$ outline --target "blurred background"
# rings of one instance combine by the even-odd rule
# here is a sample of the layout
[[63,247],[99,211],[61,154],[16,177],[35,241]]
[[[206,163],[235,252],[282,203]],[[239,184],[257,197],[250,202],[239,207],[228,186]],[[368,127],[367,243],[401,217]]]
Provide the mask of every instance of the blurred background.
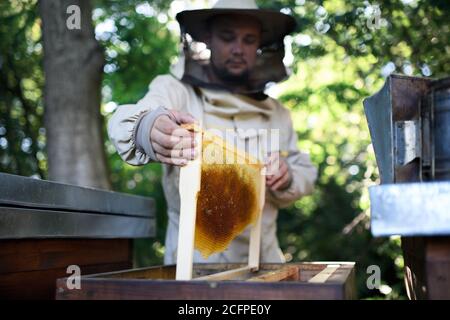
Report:
[[[388,75],[392,73],[438,78],[450,74],[450,3],[446,0],[397,0],[380,2],[332,0],[316,1],[294,0],[260,1],[258,5],[294,15],[300,26],[293,35],[286,38],[286,64],[293,73],[289,80],[268,88],[268,94],[279,99],[291,110],[301,149],[310,153],[313,161],[319,168],[319,178],[314,195],[297,201],[292,207],[280,211],[277,233],[287,261],[356,261],[358,296],[364,299],[406,299],[403,281],[403,261],[399,238],[372,238],[369,228],[370,219],[368,187],[379,183],[377,168],[361,100],[380,89]],[[136,267],[162,264],[166,223],[165,202],[160,181],[161,167],[158,163],[135,168],[122,161],[107,137],[105,124],[118,105],[137,102],[147,91],[149,84],[155,76],[168,72],[170,65],[176,61],[179,48],[179,27],[174,17],[180,10],[210,7],[215,1],[164,0],[144,1],[80,0],[79,4],[82,14],[83,37],[89,37],[99,49],[98,82],[92,81],[86,91],[87,99],[92,90],[94,102],[99,106],[85,119],[93,119],[101,132],[100,146],[90,153],[103,176],[96,176],[93,181],[77,183],[156,198],[158,210],[158,229],[156,239],[136,240],[134,246]],[[64,134],[64,125],[57,132],[58,122],[55,101],[43,99],[45,90],[51,90],[53,82],[45,82],[44,74],[52,76],[53,64],[64,58],[68,70],[76,63],[78,48],[68,55],[44,51],[44,39],[55,39],[64,48],[64,37],[54,38],[51,17],[46,17],[54,0],[43,0],[41,5],[37,0],[20,1],[0,1],[0,171],[42,179],[73,181],[58,177],[58,165],[61,173],[64,168],[53,152],[59,137]],[[366,285],[367,269],[371,264],[381,267],[382,286],[377,290],[369,290]],[[57,98],[71,92],[60,90]],[[75,156],[70,158],[76,163],[83,160]],[[69,155],[72,144],[65,143]],[[83,81],[74,76],[72,81]]]

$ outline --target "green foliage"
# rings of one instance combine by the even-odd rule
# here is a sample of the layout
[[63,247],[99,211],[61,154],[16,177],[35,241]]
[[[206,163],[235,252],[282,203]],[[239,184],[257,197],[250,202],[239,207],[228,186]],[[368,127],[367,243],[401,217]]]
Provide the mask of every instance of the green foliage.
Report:
[[0,171],[19,174],[28,176],[35,175],[44,179],[46,172],[45,132],[42,126],[43,107],[42,100],[43,73],[41,68],[42,58],[42,50],[41,35],[37,13],[37,1],[0,1]]
[[[292,110],[301,148],[310,151],[312,159],[319,167],[319,179],[313,196],[299,200],[293,207],[280,212],[278,232],[281,246],[285,250],[287,259],[294,261],[317,260],[348,260],[357,262],[357,284],[360,297],[403,298],[405,294],[402,279],[403,262],[399,239],[374,239],[369,232],[369,210],[368,187],[378,183],[378,173],[362,105],[362,99],[372,94],[381,87],[385,76],[395,68],[399,72],[421,76],[445,76],[450,72],[450,47],[448,41],[450,32],[448,18],[450,3],[441,1],[387,1],[382,3],[377,27],[371,28],[375,22],[369,2],[365,1],[298,1],[260,1],[262,5],[276,9],[289,8],[299,23],[298,31],[288,42],[292,47],[295,74],[278,89],[280,98]],[[366,269],[374,263],[381,268],[383,285],[378,292],[368,290],[365,282],[367,278]]]
[[[166,24],[159,21],[164,21],[169,2],[165,1],[153,2],[151,6],[139,1],[98,1],[93,16],[98,31],[102,25],[107,27],[103,33],[97,32],[97,37],[105,49],[105,57],[106,61],[103,85],[103,96],[105,105],[102,109],[104,115],[108,120],[112,111],[106,106],[131,103],[135,103],[144,96],[152,79],[159,74],[168,73],[172,58],[177,55],[177,40],[168,30]],[[107,140],[105,144],[110,167],[112,186],[115,191],[131,193],[154,198],[157,206],[157,234],[155,239],[140,239],[135,241],[134,251],[135,265],[141,266],[163,263],[165,233],[167,222],[165,201],[161,184],[162,169],[160,164],[153,164],[142,167],[134,167],[126,164],[118,155],[113,145]]]
[[118,104],[134,103],[146,93],[151,79],[160,74],[167,73],[171,58],[177,54],[176,39],[166,28],[166,24],[158,21],[158,15],[166,15],[159,7],[151,7],[155,12],[150,16],[138,13],[136,9],[136,5],[142,5],[142,1],[106,1],[98,3],[103,6],[94,9],[94,21],[96,25],[103,24],[109,25],[109,30],[96,36],[105,49],[106,59],[104,85],[107,89],[105,99],[113,101]]
[[[298,200],[294,206],[280,211],[278,226],[279,243],[289,261],[348,260],[357,262],[357,281],[359,298],[405,298],[402,272],[403,264],[399,238],[372,238],[369,229],[369,210],[368,187],[380,182],[362,105],[362,99],[376,92],[391,71],[415,75],[441,77],[450,73],[450,27],[448,21],[450,3],[444,0],[438,1],[409,0],[383,1],[380,6],[380,20],[374,20],[373,9],[368,1],[320,0],[260,0],[260,4],[266,8],[287,10],[295,16],[299,24],[298,31],[285,41],[292,50],[292,78],[277,87],[275,93],[291,111],[298,135],[300,148],[310,152],[312,160],[319,168],[319,177],[314,195]],[[45,132],[42,128],[43,102],[42,45],[36,1],[12,1],[0,1],[0,171],[29,176],[35,174],[46,178]],[[117,104],[134,103],[143,97],[151,80],[158,74],[166,73],[177,52],[178,39],[167,30],[174,17],[168,17],[169,1],[129,1],[95,0],[93,16],[98,38],[105,49],[105,66],[102,113],[106,122]],[[158,163],[140,167],[129,166],[120,159],[110,142],[105,140],[113,190],[154,197],[158,210],[157,238],[140,240],[135,243],[136,267],[162,263],[166,222],[166,205],[161,186],[161,167]],[[380,291],[367,289],[365,282],[367,278],[366,267],[374,264],[380,266],[383,285]]]

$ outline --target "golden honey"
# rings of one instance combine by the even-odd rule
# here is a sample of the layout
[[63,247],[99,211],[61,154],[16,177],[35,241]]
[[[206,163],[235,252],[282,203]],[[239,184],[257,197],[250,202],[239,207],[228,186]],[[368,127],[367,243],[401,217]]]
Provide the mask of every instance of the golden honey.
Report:
[[[235,237],[242,233],[247,226],[255,222],[261,210],[260,205],[260,192],[264,177],[261,174],[262,164],[247,154],[235,149],[217,136],[203,134],[201,176],[201,182],[197,200],[195,243],[195,247],[205,259],[212,254],[224,251]],[[234,155],[234,162],[225,162],[227,153]]]

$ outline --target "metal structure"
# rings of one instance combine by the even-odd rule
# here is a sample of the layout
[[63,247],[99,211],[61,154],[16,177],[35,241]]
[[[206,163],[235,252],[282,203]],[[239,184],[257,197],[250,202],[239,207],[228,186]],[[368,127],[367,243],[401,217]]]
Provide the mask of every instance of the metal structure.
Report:
[[[371,228],[373,236],[385,236],[398,235],[402,236],[402,244],[405,258],[407,285],[410,298],[450,298],[450,247],[448,239],[450,232],[450,78],[435,80],[425,78],[390,75],[381,91],[363,101],[381,179],[381,185],[370,188],[371,210]],[[439,255],[439,259],[433,261],[435,252]]]
[[380,173],[382,183],[437,181],[450,180],[450,78],[436,80],[392,75],[387,80],[383,88],[376,94],[364,101],[364,106]]
[[153,199],[90,188],[82,187],[59,183],[0,173],[0,239],[49,238],[144,238],[155,234],[155,221],[154,217],[155,205]]

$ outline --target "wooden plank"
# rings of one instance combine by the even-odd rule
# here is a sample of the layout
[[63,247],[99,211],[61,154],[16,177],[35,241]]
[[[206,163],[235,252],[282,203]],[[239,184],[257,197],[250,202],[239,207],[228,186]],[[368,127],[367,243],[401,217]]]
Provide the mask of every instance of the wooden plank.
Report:
[[[179,233],[178,238],[177,257],[176,280],[188,280],[192,279],[193,257],[194,252],[195,230],[197,203],[197,197],[200,190],[201,182],[201,163],[202,153],[200,152],[197,158],[190,162],[185,166],[180,169],[179,187],[181,208],[180,206]],[[195,138],[198,146],[202,146],[202,134],[196,133]]]
[[0,274],[13,272],[45,270],[66,267],[73,264],[80,265],[92,265],[106,263],[112,263],[126,261],[131,261],[131,240],[125,239],[26,239],[21,240],[0,240]]
[[426,246],[427,248],[426,257],[428,261],[433,261],[440,262],[438,261],[447,262],[450,260],[450,237],[426,237],[427,242]]
[[170,266],[159,266],[139,268],[124,270],[110,272],[100,273],[88,276],[85,278],[109,278],[132,279],[140,279],[157,280],[161,279],[168,280],[174,280],[176,273],[176,268],[175,264]]
[[311,300],[336,300],[345,299],[345,284],[330,284],[298,283],[285,281],[272,283],[264,282],[232,281],[216,281],[212,286],[210,282],[200,281],[172,281],[156,280],[152,281],[144,280],[102,279],[91,278],[82,280],[82,290],[64,290],[65,283],[58,282],[58,288],[64,286],[57,293],[56,299],[67,300],[147,300],[225,300],[298,300],[306,299]]
[[[57,278],[67,277],[66,268],[60,268],[54,269],[33,271],[2,274],[0,276],[0,299],[22,299],[45,300],[51,300],[55,298],[56,282]],[[132,267],[130,261],[124,261],[122,262],[110,263],[84,266],[80,265],[82,275],[102,272],[114,270],[121,270]],[[64,281],[64,286],[66,285]]]
[[[82,277],[82,290],[66,290],[64,279],[59,279],[57,285],[59,289],[57,293],[57,299],[66,299],[70,300],[85,299],[172,299],[180,300],[188,299],[212,299],[216,300],[229,299],[265,300],[280,299],[348,299],[355,298],[354,271],[354,264],[343,263],[336,272],[332,274],[326,283],[311,283],[301,279],[299,276],[298,280],[289,279],[279,282],[255,281],[244,281],[249,271],[245,269],[244,280],[228,281],[216,281],[212,283],[208,281],[190,281],[156,280],[131,277],[132,270],[125,271],[126,277],[121,277],[115,272],[106,274],[116,274],[114,278],[110,278],[100,275]],[[326,265],[317,263],[293,263],[291,264],[261,264],[259,273],[266,271],[272,272],[278,268],[290,266],[298,267],[301,276],[303,271],[317,274],[326,269]],[[216,271],[225,270],[229,271],[248,267],[243,264],[196,264],[194,270]],[[135,270],[138,276],[145,276],[145,270],[159,268],[173,271],[174,266],[166,266],[164,267],[154,267]]]
[[426,267],[427,298],[433,300],[446,300],[450,299],[450,237],[433,237],[429,238],[426,238]]
[[352,300],[357,299],[357,295],[355,283],[355,263],[344,263],[346,264],[341,264],[339,268],[327,279],[326,284],[340,284],[344,283],[344,287],[342,289],[346,300]]
[[426,282],[425,259],[425,237],[401,237],[401,244],[403,252],[404,262],[404,275],[407,294],[410,300],[425,299],[427,295],[426,290]]
[[232,280],[247,274],[253,271],[251,267],[247,266],[245,267],[229,270],[222,272],[216,273],[209,275],[196,278],[192,279],[195,280],[215,281],[224,280]]
[[328,265],[325,269],[321,271],[316,275],[312,278],[307,281],[310,283],[325,283],[328,279],[339,267],[339,265]]
[[295,266],[287,266],[280,269],[281,270],[270,271],[267,273],[257,276],[251,278],[246,281],[257,281],[276,282],[280,281],[291,280],[296,281],[300,279],[299,276],[299,267]]
[[132,263],[132,241],[128,239],[26,239],[22,240],[0,240],[0,298],[7,299],[54,299],[55,279],[67,276],[66,272],[68,265],[79,265],[82,275],[122,269],[131,267]]
[[450,237],[402,237],[402,247],[405,263],[405,280],[408,297],[412,300],[423,299],[450,299]]
[[261,230],[262,216],[265,203],[265,194],[266,190],[265,177],[261,170],[261,178],[260,193],[259,197],[260,201],[259,205],[260,207],[260,211],[257,219],[251,229],[250,235],[249,246],[249,255],[248,266],[255,270],[258,270],[260,261],[260,256],[261,234]]

